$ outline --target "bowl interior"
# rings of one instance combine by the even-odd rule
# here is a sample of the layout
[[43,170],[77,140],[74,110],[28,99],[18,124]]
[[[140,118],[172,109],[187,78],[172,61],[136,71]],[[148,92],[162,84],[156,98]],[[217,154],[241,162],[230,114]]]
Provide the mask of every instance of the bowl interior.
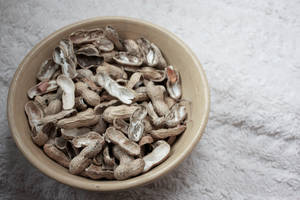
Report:
[[[8,118],[12,133],[18,147],[32,164],[38,168],[47,175],[57,180],[66,184],[84,189],[100,191],[108,191],[125,189],[136,186],[148,183],[160,177],[178,165],[191,151],[200,138],[206,125],[209,107],[209,93],[205,75],[198,61],[190,50],[177,38],[172,34],[159,27],[146,22],[132,19],[115,17],[109,17],[105,18],[96,18],[87,20],[70,25],[55,32],[39,43],[25,58],[18,68],[12,81],[8,99]],[[75,30],[102,27],[108,24],[111,25],[117,29],[121,37],[135,39],[142,36],[157,44],[162,51],[169,64],[173,65],[180,71],[182,80],[183,90],[183,98],[192,102],[188,112],[189,123],[185,132],[179,139],[172,148],[170,157],[163,163],[147,173],[131,179],[123,181],[96,181],[69,174],[67,170],[54,162],[44,154],[42,150],[33,143],[30,137],[30,131],[26,116],[24,112],[24,106],[28,99],[26,94],[27,90],[35,84],[36,80],[35,76],[42,62],[51,56],[53,50],[60,40]]]

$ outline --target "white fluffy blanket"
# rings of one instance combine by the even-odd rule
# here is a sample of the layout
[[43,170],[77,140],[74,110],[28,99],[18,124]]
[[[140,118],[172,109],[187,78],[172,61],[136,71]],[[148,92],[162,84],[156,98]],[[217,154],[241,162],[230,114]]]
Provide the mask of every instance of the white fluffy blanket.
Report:
[[[209,0],[198,1],[190,0],[143,1],[137,0],[124,1],[108,0],[76,0],[64,1],[28,0],[24,1],[10,0],[0,0],[0,99],[1,103],[0,140],[0,199],[162,199],[196,199],[259,199],[263,200],[276,199],[300,200],[300,2],[296,0]],[[18,65],[29,50],[42,39],[59,28],[82,19],[98,16],[111,16],[114,15],[130,16],[147,20],[167,28],[187,43],[199,58],[206,72],[211,89],[211,113],[205,134],[190,156],[175,170],[152,184],[129,191],[102,194],[75,189],[57,182],[45,176],[28,162],[18,150],[10,134],[6,116],[6,99],[10,81]]]

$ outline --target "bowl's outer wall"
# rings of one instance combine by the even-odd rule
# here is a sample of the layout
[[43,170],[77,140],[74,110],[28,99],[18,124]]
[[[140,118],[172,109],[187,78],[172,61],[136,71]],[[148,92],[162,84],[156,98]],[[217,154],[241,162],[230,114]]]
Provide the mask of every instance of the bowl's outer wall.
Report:
[[[89,190],[100,191],[106,191],[121,190],[130,188],[148,183],[160,177],[176,167],[190,152],[200,139],[206,125],[209,111],[209,92],[205,75],[198,60],[192,52],[177,37],[165,30],[159,27],[146,22],[134,19],[118,17],[100,17],[83,21],[70,25],[55,32],[39,43],[24,59],[17,70],[11,84],[8,99],[8,118],[12,134],[18,147],[31,163],[47,175],[63,183],[76,187]],[[41,149],[34,145],[30,137],[30,131],[26,116],[24,112],[24,106],[28,99],[26,93],[29,88],[36,84],[36,80],[35,76],[42,62],[52,56],[52,52],[58,43],[62,38],[66,37],[72,32],[79,29],[86,29],[99,27],[103,27],[108,24],[116,28],[122,38],[130,38],[135,39],[142,36],[147,38],[155,43],[162,51],[168,62],[179,70],[181,74],[183,89],[183,98],[192,102],[189,111],[188,119],[189,123],[185,132],[179,139],[172,148],[170,157],[163,163],[147,173],[131,179],[123,181],[96,181],[69,174],[66,169],[57,164],[45,155]]]

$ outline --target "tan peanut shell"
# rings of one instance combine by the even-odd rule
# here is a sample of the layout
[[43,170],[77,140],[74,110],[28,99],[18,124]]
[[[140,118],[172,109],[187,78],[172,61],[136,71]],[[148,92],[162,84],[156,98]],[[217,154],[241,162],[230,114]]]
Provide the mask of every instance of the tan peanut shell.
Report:
[[109,127],[106,131],[106,135],[111,142],[115,144],[120,146],[120,148],[124,150],[127,153],[132,156],[138,156],[140,153],[140,149],[139,145],[132,141],[131,141],[121,132],[112,127]]
[[57,126],[61,128],[68,129],[70,129],[82,127],[95,125],[99,120],[100,118],[100,116],[95,114],[93,110],[93,109],[90,108],[85,111],[81,112],[74,116],[67,118],[62,119],[58,121]]
[[45,144],[43,147],[44,152],[51,158],[63,166],[67,168],[69,168],[69,165],[70,161],[68,157],[61,151],[56,148],[54,144]]
[[88,87],[85,83],[81,82],[77,82],[75,85],[76,89],[76,93],[81,96],[82,96],[85,102],[91,106],[93,106],[93,107],[99,104],[100,104],[100,97],[97,93],[92,90],[88,89]]

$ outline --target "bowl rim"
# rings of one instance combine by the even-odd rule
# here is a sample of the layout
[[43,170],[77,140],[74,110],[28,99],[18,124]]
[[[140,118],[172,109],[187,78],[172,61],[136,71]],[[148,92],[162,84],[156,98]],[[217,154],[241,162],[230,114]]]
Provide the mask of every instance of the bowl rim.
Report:
[[[9,127],[14,140],[18,148],[32,165],[37,168],[43,173],[49,177],[61,183],[74,187],[87,190],[104,192],[111,191],[117,191],[129,189],[147,184],[152,182],[172,171],[175,168],[190,154],[202,136],[207,123],[210,109],[210,92],[206,76],[201,64],[190,48],[180,39],[174,34],[162,27],[147,21],[135,18],[119,16],[106,16],[104,17],[94,17],[76,22],[63,27],[52,33],[36,44],[24,58],[18,67],[11,81],[7,99],[7,114]],[[197,65],[197,69],[202,81],[202,85],[204,92],[205,103],[204,108],[204,118],[199,127],[196,135],[192,140],[189,145],[180,155],[175,158],[165,167],[155,173],[151,172],[143,178],[134,180],[130,179],[123,181],[117,181],[113,185],[109,185],[102,181],[92,184],[81,183],[80,181],[75,181],[71,178],[62,176],[56,172],[46,167],[41,167],[37,159],[31,152],[23,150],[25,147],[20,137],[17,137],[17,130],[14,125],[15,123],[12,100],[14,99],[14,95],[16,88],[16,83],[20,76],[20,72],[23,68],[25,63],[31,58],[40,47],[57,35],[75,26],[88,23],[95,21],[102,21],[104,20],[111,20],[135,23],[145,25],[163,32],[167,35],[175,40],[190,55],[193,61]]]

